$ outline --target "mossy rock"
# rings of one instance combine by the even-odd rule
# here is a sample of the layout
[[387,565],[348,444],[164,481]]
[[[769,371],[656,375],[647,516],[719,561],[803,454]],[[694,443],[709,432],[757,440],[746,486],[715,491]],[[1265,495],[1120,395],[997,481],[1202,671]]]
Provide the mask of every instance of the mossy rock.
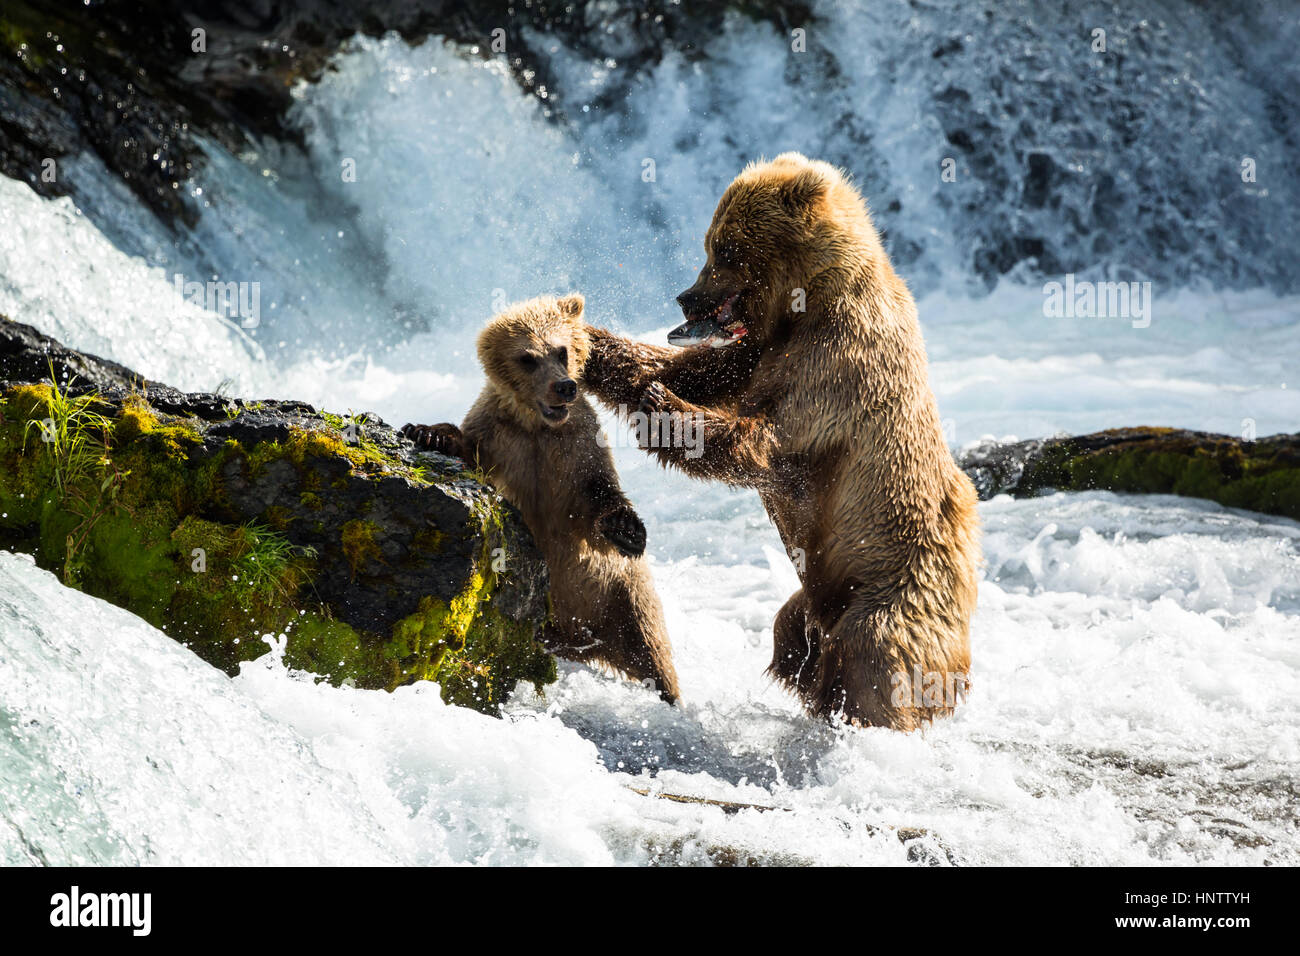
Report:
[[1085,435],[979,447],[964,454],[960,462],[984,498],[1005,492],[1022,498],[1049,490],[1106,490],[1118,492],[1172,494],[1211,500],[1227,506],[1300,519],[1300,434],[1281,434],[1248,441],[1224,435],[1170,428],[1138,427],[1108,430]]
[[[296,402],[241,402],[210,395],[189,395],[140,379],[125,368],[65,349],[28,327],[0,319],[0,547],[27,551],[68,584],[133,611],[228,673],[269,650],[262,636],[283,637],[285,661],[333,682],[386,690],[420,679],[436,680],[445,700],[494,714],[519,680],[540,688],[555,679],[555,662],[538,641],[547,606],[545,565],[516,512],[451,458],[419,452],[374,417],[340,418]],[[43,380],[24,381],[36,366],[45,368]]]

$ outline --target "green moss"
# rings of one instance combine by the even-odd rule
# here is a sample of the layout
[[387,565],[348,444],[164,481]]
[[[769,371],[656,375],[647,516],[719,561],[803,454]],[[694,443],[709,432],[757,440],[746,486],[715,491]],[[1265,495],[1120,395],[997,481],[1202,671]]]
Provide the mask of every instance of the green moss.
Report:
[[1049,487],[1064,490],[1108,490],[1116,492],[1170,494],[1207,499],[1229,506],[1300,519],[1300,474],[1291,445],[1285,435],[1246,443],[1223,436],[1207,435],[1162,428],[1140,428],[1056,441],[1045,447],[1041,455],[1027,467],[1019,486],[1019,494],[1030,494]]
[[447,533],[435,528],[427,528],[417,533],[413,538],[411,546],[413,550],[429,553],[440,553],[445,548],[448,538]]
[[341,531],[341,546],[354,578],[359,573],[363,573],[369,560],[380,560],[380,549],[376,541],[377,526],[372,522],[359,519],[355,519],[343,524]]
[[299,592],[310,579],[314,560],[309,551],[291,546],[279,533],[255,523],[235,526],[191,516],[182,519],[170,536],[180,563],[176,589],[167,611],[164,629],[173,636],[186,641],[211,662],[229,670],[266,652],[266,646],[255,639],[259,634],[280,634],[296,619]]
[[273,505],[266,510],[266,520],[272,527],[279,531],[287,531],[294,519],[294,515],[287,507],[280,505]]
[[556,679],[555,661],[536,639],[530,626],[512,621],[489,603],[496,575],[475,572],[465,590],[446,603],[428,596],[422,599],[416,612],[395,624],[389,648],[396,658],[403,681],[426,679],[438,681],[445,702],[495,714],[517,682],[531,682],[537,690]]
[[[297,468],[302,482],[297,501],[310,511],[324,510],[326,494],[313,458],[344,458],[355,474],[403,474],[406,467],[396,460],[377,462],[378,448],[349,446],[323,431],[294,430],[286,441],[245,447],[230,439],[217,452],[205,447],[198,422],[160,414],[138,395],[115,409],[85,397],[81,472],[33,426],[69,397],[47,384],[8,388],[0,398],[0,545],[20,542],[68,583],[135,612],[228,673],[268,651],[260,635],[286,635],[285,663],[336,682],[387,690],[417,680],[438,680],[445,700],[494,713],[519,679],[540,687],[555,679],[555,662],[536,639],[531,624],[511,622],[490,601],[498,582],[491,557],[506,544],[504,511],[498,499],[473,495],[473,517],[485,542],[462,591],[446,601],[428,595],[386,634],[364,633],[335,618],[312,590],[317,558],[309,549],[294,547],[284,534],[296,514],[284,506],[269,507],[262,524],[236,524],[226,520],[223,470],[233,456],[242,458],[250,474],[282,459]],[[380,526],[359,516],[343,525],[338,545],[355,576],[381,560]],[[427,529],[415,537],[411,551],[438,552],[451,540],[447,530]],[[335,478],[330,486],[350,487],[347,478]]]
[[194,446],[202,444],[202,437],[195,425],[183,419],[173,419],[166,423],[162,422],[143,398],[136,394],[127,398],[114,423],[113,436],[118,443],[130,442],[145,436],[152,436],[157,442],[157,447],[169,458],[185,461]]
[[48,499],[54,496],[54,479],[53,460],[40,441],[28,441],[27,421],[42,419],[50,391],[48,386],[17,386],[4,394],[5,403],[0,409],[0,526],[13,532],[39,523]]
[[334,683],[373,689],[389,688],[400,683],[394,665],[384,657],[382,647],[371,638],[364,637],[349,625],[321,612],[303,611],[290,622],[286,629],[285,664],[289,667],[319,675]]
[[1229,506],[1284,515],[1300,521],[1300,468],[1287,471],[1275,471],[1267,474],[1244,477],[1240,482],[1223,490],[1221,501]]
[[512,621],[489,604],[483,603],[465,636],[463,647],[446,658],[438,676],[445,702],[495,713],[518,682],[531,683],[537,692],[557,679],[556,662],[536,638],[530,625]]
[[[490,602],[498,583],[495,556],[505,553],[507,539],[504,504],[495,495],[474,498],[472,510],[483,544],[467,587],[446,603],[430,596],[422,599],[415,613],[395,624],[389,646],[396,655],[403,680],[437,680],[444,701],[495,714],[518,681],[531,683],[538,691],[556,679],[556,660],[543,647],[530,624],[512,621]],[[441,547],[444,538],[429,536],[420,543]]]
[[248,456],[250,469],[255,473],[271,461],[286,460],[301,470],[310,458],[341,458],[347,460],[355,471],[364,474],[396,472],[403,475],[415,471],[393,457],[384,454],[378,446],[368,440],[353,444],[323,430],[292,427],[286,441],[260,443]]
[[70,557],[69,565],[77,586],[110,602],[129,609],[155,626],[162,627],[178,580],[176,554],[170,533],[177,516],[169,504],[163,502],[152,505],[139,505],[131,510],[115,508],[95,523],[83,551]]
[[21,419],[35,418],[37,410],[47,407],[52,398],[54,391],[51,385],[44,383],[23,384],[12,387],[5,394],[6,411],[12,416]]
[[476,595],[479,585],[473,585],[469,596],[461,595],[449,603],[430,596],[422,597],[415,613],[397,622],[392,629],[392,648],[394,656],[411,670],[414,679],[434,679],[447,649],[463,646],[463,633],[468,624],[467,616],[471,616],[477,605]]
[[[195,465],[189,455],[203,441],[195,425],[182,419],[163,419],[139,396],[131,396],[86,447],[95,467],[60,489],[56,477],[67,458],[57,443],[35,439],[28,423],[57,415],[61,392],[44,384],[7,390],[0,439],[0,526],[32,525],[38,560],[44,566],[60,572],[65,582],[117,604],[181,638],[201,639],[214,650],[204,657],[223,666],[265,651],[250,645],[231,655],[257,627],[273,631],[293,611],[278,604],[302,585],[310,557],[285,551],[287,543],[258,529],[201,520],[192,513],[219,500],[219,470],[228,452],[221,452]],[[192,549],[203,551],[203,571],[191,571]]]
[[534,637],[532,626],[511,621],[490,604],[493,576],[474,573],[464,590],[447,602],[431,596],[422,597],[415,612],[397,622],[386,639],[360,633],[344,623],[316,613],[302,612],[286,628],[285,664],[324,676],[334,683],[345,683],[364,688],[392,689],[419,680],[436,681],[445,702],[495,714],[518,681],[530,682],[539,690],[556,679],[555,660]]
[[43,47],[52,47],[53,43],[35,30],[30,22],[20,23],[13,14],[7,10],[0,20],[0,48],[18,58],[29,71],[38,72],[49,64],[49,59],[38,51]]

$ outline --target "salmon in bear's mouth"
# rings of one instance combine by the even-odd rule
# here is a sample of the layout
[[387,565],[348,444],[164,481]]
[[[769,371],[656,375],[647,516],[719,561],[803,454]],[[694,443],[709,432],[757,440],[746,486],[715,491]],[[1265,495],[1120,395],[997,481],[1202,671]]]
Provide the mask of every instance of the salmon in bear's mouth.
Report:
[[734,293],[722,301],[720,305],[704,316],[689,318],[681,325],[669,332],[667,338],[670,345],[681,346],[707,345],[716,348],[732,344],[747,334],[743,319],[732,319],[732,307],[740,293]]

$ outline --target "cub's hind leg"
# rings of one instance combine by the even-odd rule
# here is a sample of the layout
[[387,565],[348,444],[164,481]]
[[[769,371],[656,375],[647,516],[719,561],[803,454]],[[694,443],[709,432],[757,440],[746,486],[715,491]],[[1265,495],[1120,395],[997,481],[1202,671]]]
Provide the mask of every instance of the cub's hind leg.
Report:
[[637,681],[651,680],[662,699],[673,704],[680,696],[678,678],[672,660],[672,653],[661,605],[646,566],[639,561],[629,561],[628,575],[610,582],[605,601],[605,615],[596,632],[603,641],[601,651],[597,657]]

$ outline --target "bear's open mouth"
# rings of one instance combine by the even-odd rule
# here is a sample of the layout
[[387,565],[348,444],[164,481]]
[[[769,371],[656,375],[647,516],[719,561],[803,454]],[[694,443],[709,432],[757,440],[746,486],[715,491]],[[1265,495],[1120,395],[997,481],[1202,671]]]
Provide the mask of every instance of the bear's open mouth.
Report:
[[567,404],[553,405],[538,402],[538,407],[543,418],[550,422],[560,423],[567,419],[569,412],[569,407]]
[[690,318],[668,334],[668,343],[678,346],[708,345],[715,348],[733,344],[749,332],[742,319],[733,319],[733,307],[740,293],[733,293],[707,314]]

